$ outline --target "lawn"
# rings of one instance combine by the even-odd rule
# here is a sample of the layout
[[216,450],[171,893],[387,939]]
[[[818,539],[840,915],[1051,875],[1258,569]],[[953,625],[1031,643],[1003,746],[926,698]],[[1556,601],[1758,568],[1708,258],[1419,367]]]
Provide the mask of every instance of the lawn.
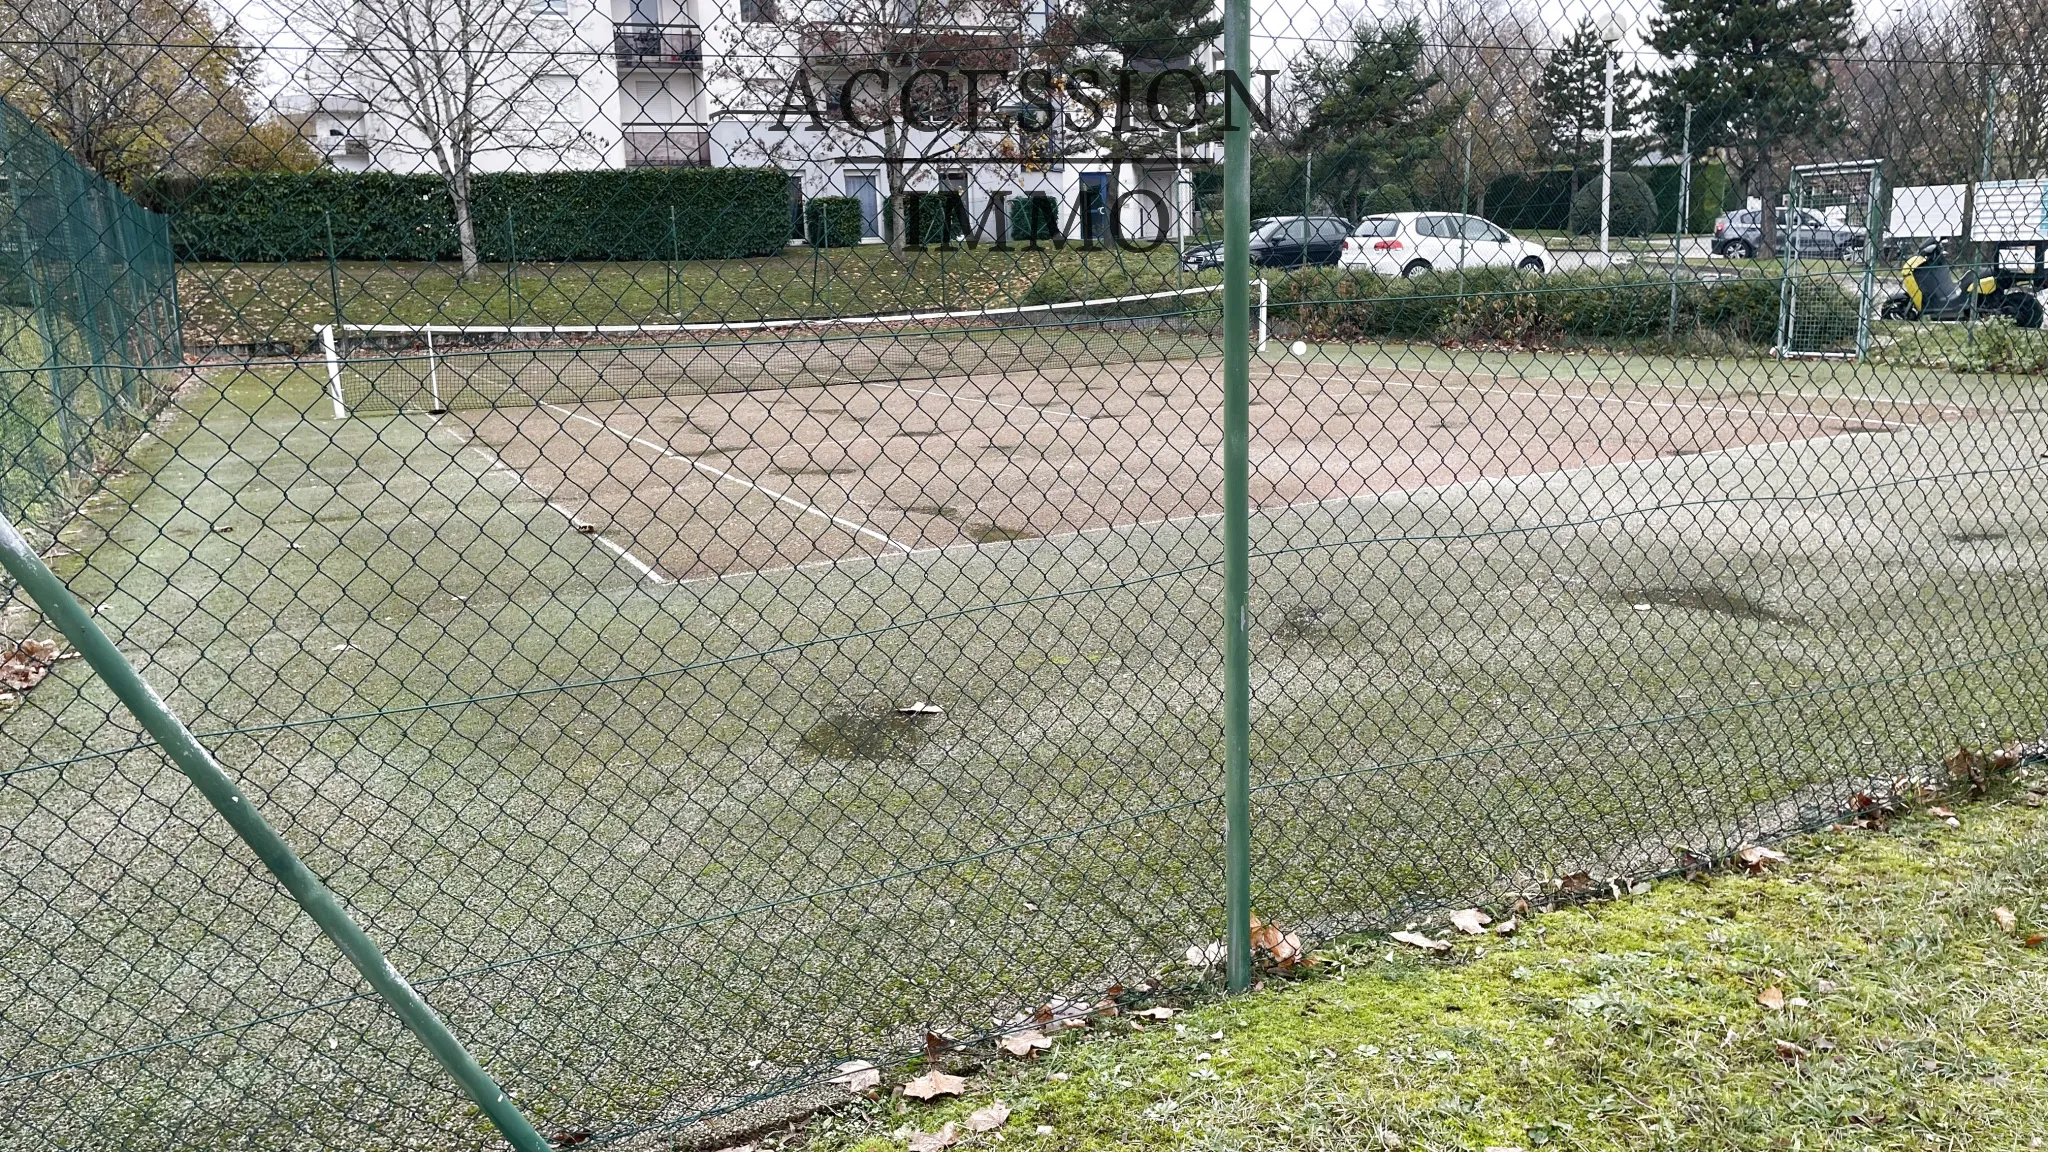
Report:
[[449,324],[615,324],[689,322],[973,308],[1021,303],[1034,283],[1049,272],[1070,286],[1074,298],[1115,292],[1135,282],[1154,287],[1197,282],[1180,274],[1173,245],[1146,253],[1129,250],[969,249],[893,252],[882,244],[822,250],[794,246],[774,256],[720,261],[492,264],[467,281],[449,264],[356,261],[261,264],[187,263],[178,270],[186,347],[311,342],[313,326],[332,322],[338,311],[348,323]]
[[[1376,935],[1332,941],[1309,972],[1243,997],[1123,994],[1118,1017],[1101,1016],[1030,1063],[986,1053],[946,1053],[938,1063],[966,1073],[965,1095],[926,1105],[895,1095],[844,1105],[804,1125],[758,1137],[760,1151],[885,1152],[953,1123],[962,1149],[1259,1149],[1263,1152],[1550,1150],[2015,1149],[2040,1147],[2048,1131],[2048,843],[2040,766],[2029,780],[1944,816],[1923,810],[1880,830],[1825,831],[1789,842],[1785,863],[1664,879],[1618,899],[1516,914],[1501,900],[1492,913],[1519,921],[1513,936],[1465,936],[1434,916],[1409,926],[1453,946],[1440,958]],[[969,1135],[969,1116],[1000,1103],[1008,1119],[990,1135]],[[890,1070],[890,1087],[922,1069]],[[1166,1006],[1171,1023],[1139,1015]]]

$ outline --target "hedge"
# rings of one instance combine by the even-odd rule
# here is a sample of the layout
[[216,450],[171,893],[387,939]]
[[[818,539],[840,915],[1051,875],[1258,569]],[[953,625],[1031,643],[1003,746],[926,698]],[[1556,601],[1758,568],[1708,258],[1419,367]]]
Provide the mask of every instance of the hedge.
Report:
[[1563,168],[1507,173],[1496,177],[1487,184],[1485,192],[1486,213],[1489,219],[1509,229],[1561,231],[1567,227],[1572,193],[1572,170]]
[[861,243],[863,231],[862,206],[859,198],[822,196],[810,199],[805,206],[806,229],[810,245],[817,247],[840,247],[855,246]]
[[[1730,204],[1738,202],[1726,166],[1718,161],[1695,161],[1693,166],[1690,211],[1685,230],[1693,235],[1710,231],[1714,221]],[[1677,216],[1681,172],[1677,163],[1634,168],[1634,172],[1648,182],[1658,204],[1657,232],[1671,232]]]
[[[1624,271],[1568,273],[1532,278],[1505,269],[1467,270],[1461,284],[1457,273],[1440,272],[1404,279],[1332,269],[1314,269],[1275,279],[1271,297],[1271,322],[1305,339],[1327,342],[1368,342],[1381,339],[1501,342],[1519,344],[1662,342],[1671,326],[1669,281]],[[1679,281],[1677,331],[1681,338],[1709,335],[1750,347],[1769,347],[1777,336],[1780,284],[1775,278],[1749,278],[1718,281]],[[1842,315],[1854,316],[1856,299],[1828,278],[1819,278],[1801,288],[1801,314],[1819,330],[1801,342],[1821,349],[1820,332],[1836,343],[1853,337],[1854,323],[1840,324]]]
[[[1659,207],[1649,184],[1633,172],[1622,171],[1614,174],[1608,191],[1609,231],[1614,236],[1641,237],[1651,235],[1658,223]],[[1597,234],[1600,229],[1601,185],[1597,178],[1581,187],[1570,205],[1569,229],[1572,233],[1583,236]]]
[[1058,204],[1051,196],[1040,194],[1017,195],[1009,201],[1009,215],[1008,236],[1011,241],[1021,243],[1052,240],[1059,232]]
[[[617,170],[479,174],[473,178],[472,203],[480,252],[486,261],[715,259],[774,254],[788,242],[790,229],[789,176],[777,168],[648,168]],[[349,260],[448,260],[459,255],[451,205],[438,175],[310,172],[141,181],[135,198],[168,216],[176,258],[191,261],[299,261],[323,259],[329,254],[328,223],[331,212],[334,256]]]

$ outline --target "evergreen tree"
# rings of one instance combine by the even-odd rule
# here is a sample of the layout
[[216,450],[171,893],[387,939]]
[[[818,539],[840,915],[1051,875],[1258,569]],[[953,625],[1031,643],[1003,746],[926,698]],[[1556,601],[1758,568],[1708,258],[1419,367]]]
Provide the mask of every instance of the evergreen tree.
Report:
[[1156,63],[1174,66],[1193,60],[1204,45],[1222,35],[1222,22],[1218,7],[1210,0],[1089,0],[1074,23],[1075,39],[1082,45],[1104,48],[1116,54],[1123,66],[1152,72]]
[[1570,36],[1548,54],[1535,93],[1541,124],[1540,148],[1546,161],[1571,167],[1571,190],[1576,197],[1584,172],[1599,170],[1605,122],[1606,69],[1610,58],[1617,64],[1614,80],[1614,164],[1619,170],[1631,162],[1637,153],[1636,139],[1630,129],[1640,111],[1639,77],[1619,67],[1620,54],[1604,42],[1590,19],[1581,22]]
[[1297,146],[1314,156],[1316,179],[1328,199],[1353,218],[1360,214],[1365,197],[1400,179],[1429,156],[1465,109],[1468,96],[1447,94],[1441,74],[1426,67],[1420,24],[1411,19],[1391,26],[1360,29],[1344,55],[1308,51],[1293,69],[1293,92],[1309,110]]
[[1762,253],[1775,252],[1777,234],[1776,191],[1778,166],[1795,144],[1811,148],[1841,131],[1841,118],[1833,102],[1833,76],[1829,66],[1855,45],[1853,0],[1666,0],[1664,11],[1652,22],[1649,44],[1675,65],[1655,79],[1651,106],[1661,135],[1676,140],[1687,104],[1691,106],[1693,149],[1721,149],[1742,186],[1762,203]]

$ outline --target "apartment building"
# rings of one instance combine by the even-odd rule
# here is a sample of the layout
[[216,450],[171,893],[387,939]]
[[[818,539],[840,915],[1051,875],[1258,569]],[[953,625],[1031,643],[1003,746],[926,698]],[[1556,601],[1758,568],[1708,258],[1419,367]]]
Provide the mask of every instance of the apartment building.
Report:
[[[1174,148],[1158,135],[1144,159],[1110,159],[1117,151],[1096,135],[1055,126],[1026,132],[1014,77],[1032,65],[1048,19],[1045,0],[468,0],[522,6],[493,13],[515,21],[519,43],[475,64],[483,80],[476,116],[488,127],[474,166],[483,171],[533,171],[650,166],[772,165],[791,172],[794,197],[849,196],[861,200],[865,239],[880,239],[886,200],[895,191],[953,191],[962,195],[971,219],[1010,222],[1010,201],[1035,194],[1054,200],[1061,234],[1173,240],[1190,227],[1191,171],[1214,159],[1199,147]],[[363,67],[317,53],[305,87],[315,93],[302,120],[309,142],[339,171],[428,171],[434,168],[433,142],[414,127]]]

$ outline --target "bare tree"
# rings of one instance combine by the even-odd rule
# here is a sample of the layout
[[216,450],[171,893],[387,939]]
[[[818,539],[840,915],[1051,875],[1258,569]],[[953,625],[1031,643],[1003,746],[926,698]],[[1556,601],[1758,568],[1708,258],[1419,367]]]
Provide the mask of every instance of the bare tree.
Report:
[[905,199],[937,165],[1026,156],[1032,151],[1008,110],[1014,105],[1021,71],[1040,62],[1044,31],[1027,26],[1023,0],[811,0],[781,7],[777,24],[740,29],[741,48],[723,53],[717,67],[750,71],[721,76],[759,100],[779,126],[807,126],[815,131],[754,140],[769,159],[796,160],[822,155],[875,158],[886,172],[891,193],[892,243],[899,248],[917,241],[908,234]]
[[553,157],[590,147],[581,133],[552,114],[565,94],[546,90],[542,82],[564,49],[543,39],[526,0],[308,0],[302,13],[315,25],[320,42],[319,70],[332,72],[336,92],[363,102],[388,128],[377,146],[387,167],[409,157],[440,175],[453,210],[462,277],[474,277],[481,266],[472,192],[479,159],[489,153],[544,151]]

